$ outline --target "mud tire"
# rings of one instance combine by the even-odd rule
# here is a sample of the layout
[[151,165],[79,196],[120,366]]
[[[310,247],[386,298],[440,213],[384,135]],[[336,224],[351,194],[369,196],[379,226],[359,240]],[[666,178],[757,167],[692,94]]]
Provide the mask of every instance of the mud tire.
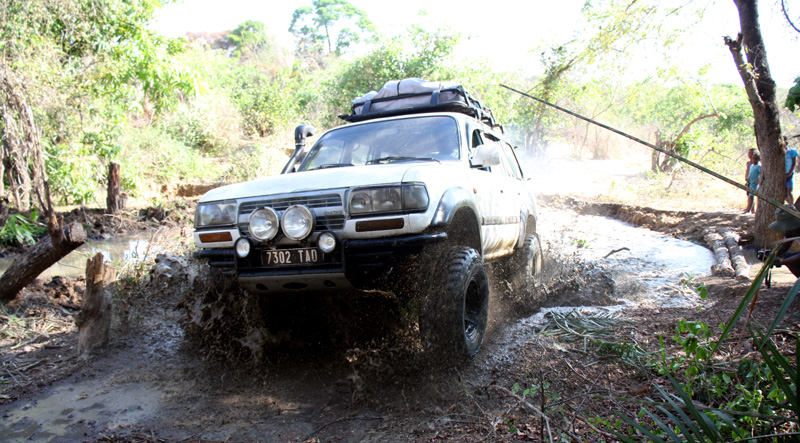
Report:
[[535,296],[534,285],[535,277],[539,275],[541,271],[543,262],[541,244],[538,234],[530,234],[525,237],[525,240],[521,248],[517,249],[514,253],[505,263],[504,278],[509,286],[506,295],[512,298],[530,299]]
[[442,258],[435,267],[426,292],[421,298],[419,326],[423,347],[430,357],[429,361],[450,366],[470,361],[480,349],[486,329],[488,318],[489,286],[487,273],[480,255],[472,248],[453,246],[442,251]]

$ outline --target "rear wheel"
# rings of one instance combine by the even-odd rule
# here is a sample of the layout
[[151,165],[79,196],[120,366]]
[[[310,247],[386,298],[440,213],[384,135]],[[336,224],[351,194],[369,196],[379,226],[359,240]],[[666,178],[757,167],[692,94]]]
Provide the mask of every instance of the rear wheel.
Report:
[[474,249],[456,246],[444,249],[442,258],[434,269],[427,291],[421,296],[420,317],[420,331],[423,345],[427,353],[448,365],[461,363],[474,357],[480,348],[485,334],[488,316],[489,287],[487,273],[480,256]]

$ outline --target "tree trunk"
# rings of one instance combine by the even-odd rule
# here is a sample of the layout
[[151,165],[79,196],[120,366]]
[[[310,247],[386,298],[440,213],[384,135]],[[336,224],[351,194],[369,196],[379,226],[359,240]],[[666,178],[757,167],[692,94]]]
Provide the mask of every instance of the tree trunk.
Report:
[[123,209],[123,204],[120,193],[121,181],[121,172],[119,163],[109,162],[108,178],[107,199],[107,213],[114,214]]
[[0,302],[6,303],[14,299],[21,290],[35,279],[45,270],[86,241],[86,233],[80,223],[74,222],[58,234],[60,241],[53,242],[54,233],[44,238],[24,254],[17,258],[0,278]]
[[87,259],[86,276],[86,288],[82,302],[81,310],[76,317],[75,321],[79,328],[79,334],[77,351],[78,356],[85,359],[89,356],[89,352],[106,345],[108,341],[112,317],[112,311],[111,294],[116,275],[114,268],[105,264],[102,253],[97,253],[94,257]]
[[[757,8],[757,0],[733,0],[739,13],[741,31],[735,41],[725,36],[725,43],[729,48],[746,90],[754,114],[754,131],[757,145],[760,151],[764,178],[759,191],[775,201],[783,202],[785,195],[785,147],[780,143],[781,135],[778,106],[776,100],[776,86],[769,69],[764,43],[760,30]],[[782,235],[767,228],[774,219],[774,206],[759,203],[756,214],[754,234],[757,247],[765,247]],[[746,55],[746,63],[743,57],[743,50]]]

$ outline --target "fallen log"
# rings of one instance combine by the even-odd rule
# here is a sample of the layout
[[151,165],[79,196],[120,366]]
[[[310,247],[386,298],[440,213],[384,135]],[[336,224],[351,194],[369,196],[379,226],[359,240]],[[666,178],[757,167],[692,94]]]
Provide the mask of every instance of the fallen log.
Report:
[[730,258],[735,271],[734,277],[738,280],[750,280],[750,266],[747,262],[743,254],[742,248],[739,244],[739,236],[732,231],[727,229],[722,231],[722,236],[729,251]]
[[86,276],[86,287],[82,302],[81,310],[75,317],[75,322],[79,329],[77,352],[78,356],[84,359],[88,358],[90,351],[100,348],[108,343],[112,316],[112,306],[111,299],[116,273],[114,268],[105,264],[102,253],[97,253],[94,257],[87,259]]
[[724,239],[714,230],[707,230],[705,234],[704,238],[708,246],[713,252],[716,263],[711,268],[712,275],[722,276],[726,276],[730,277],[734,275],[734,270],[730,260],[728,248],[725,244]]
[[[44,271],[86,241],[86,232],[79,223],[74,222],[56,236],[52,235],[43,238],[27,252],[17,258],[0,278],[0,302],[7,303],[13,300],[22,289],[34,280]],[[52,238],[57,236],[59,244],[54,244]]]

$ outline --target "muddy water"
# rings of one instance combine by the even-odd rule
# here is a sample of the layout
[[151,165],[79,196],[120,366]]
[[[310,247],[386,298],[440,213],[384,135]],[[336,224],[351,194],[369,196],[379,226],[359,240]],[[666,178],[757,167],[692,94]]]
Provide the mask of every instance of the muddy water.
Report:
[[[547,313],[552,311],[565,312],[576,310],[586,314],[602,312],[618,313],[628,307],[683,307],[700,305],[702,301],[692,282],[696,278],[709,275],[715,260],[711,251],[704,247],[606,217],[582,215],[560,211],[543,215],[550,223],[544,228],[551,230],[542,236],[549,235],[550,257],[571,255],[597,275],[609,277],[611,285],[597,285],[598,277],[578,290],[585,292],[579,298],[583,303],[559,303],[556,299],[556,306],[545,307],[533,316],[520,322],[517,326],[524,328],[540,326],[546,322]],[[600,295],[613,301],[609,306],[597,306],[590,303],[593,298],[601,299]],[[557,279],[559,270],[552,262],[549,269],[551,279]]]
[[[121,434],[154,430],[156,436],[173,440],[188,438],[223,440],[304,441],[321,431],[337,432],[337,441],[380,440],[379,428],[388,418],[352,401],[360,389],[357,382],[366,381],[388,392],[398,391],[394,398],[416,403],[419,410],[435,410],[440,406],[430,394],[445,384],[427,373],[406,375],[399,387],[396,380],[365,380],[369,373],[353,374],[349,366],[340,364],[340,355],[301,355],[288,357],[289,363],[279,363],[237,379],[228,369],[207,369],[181,347],[181,334],[176,313],[165,313],[163,318],[149,317],[140,334],[126,344],[117,344],[106,355],[88,364],[85,370],[30,397],[0,408],[0,441],[80,441],[97,439],[102,434]],[[463,372],[467,385],[488,376],[496,366],[511,364],[518,348],[535,336],[545,314],[552,310],[573,310],[623,312],[626,306],[689,306],[701,301],[680,279],[709,274],[713,258],[708,249],[606,218],[545,209],[541,213],[546,262],[543,278],[549,286],[578,273],[580,284],[571,289],[580,297],[552,296],[548,306],[532,317],[506,324],[495,318],[497,325],[472,367]],[[413,390],[412,384],[426,385],[427,396]],[[593,300],[612,300],[602,306],[593,305]],[[408,362],[386,359],[397,367]],[[386,373],[386,368],[376,368],[374,374]]]
[[[103,254],[106,261],[110,262],[119,268],[119,265],[143,260],[154,255],[157,251],[151,248],[150,236],[122,236],[105,240],[89,241],[66,256],[37,277],[43,280],[54,276],[75,277],[85,274],[87,259],[99,253]],[[2,275],[13,262],[13,257],[0,258],[0,275]]]

